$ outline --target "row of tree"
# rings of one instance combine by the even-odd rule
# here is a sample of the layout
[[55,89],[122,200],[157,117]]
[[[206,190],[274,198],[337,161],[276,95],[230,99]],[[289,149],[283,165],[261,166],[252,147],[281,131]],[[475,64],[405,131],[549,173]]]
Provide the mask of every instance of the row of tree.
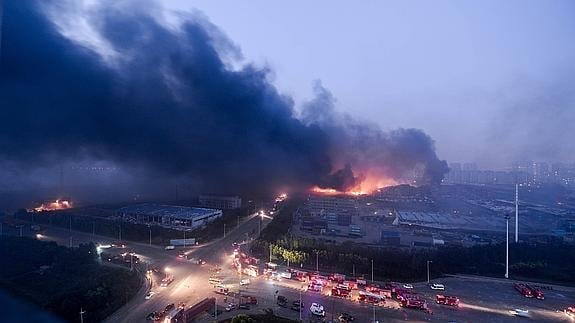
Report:
[[[496,276],[503,276],[505,269],[505,244],[497,244],[469,247],[447,246],[436,249],[423,249],[370,247],[349,241],[339,244],[326,243],[318,239],[299,237],[290,233],[290,229],[293,224],[293,212],[297,203],[292,202],[279,212],[271,223],[262,232],[262,236],[252,244],[252,252],[263,257],[269,255],[270,249],[274,259],[298,266],[314,269],[318,263],[321,271],[352,273],[371,278],[373,262],[373,276],[379,280],[404,281],[426,280],[427,276],[427,265],[430,260],[430,273],[432,277],[448,274],[463,273]],[[575,272],[575,246],[558,242],[551,242],[547,244],[534,244],[520,243],[510,245],[510,272],[513,277],[558,282],[565,284],[575,284],[575,276],[570,273]]]

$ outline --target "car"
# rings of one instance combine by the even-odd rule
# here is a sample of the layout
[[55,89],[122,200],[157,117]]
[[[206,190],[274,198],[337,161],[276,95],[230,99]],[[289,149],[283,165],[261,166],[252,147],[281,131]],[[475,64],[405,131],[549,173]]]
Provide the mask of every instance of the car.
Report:
[[304,303],[297,300],[293,302],[291,308],[292,310],[299,311],[304,307]]
[[250,309],[250,305],[246,304],[240,304],[239,307],[239,309],[244,309],[248,310]]
[[146,320],[150,321],[154,321],[158,319],[160,317],[159,313],[155,312],[153,312],[149,313],[146,317]]
[[403,288],[408,289],[412,289],[414,288],[412,284],[403,284]]
[[225,308],[226,311],[228,312],[234,310],[236,307],[237,306],[233,303],[229,303]]
[[164,312],[166,312],[166,313],[174,309],[175,308],[175,304],[172,303],[172,304],[167,305],[165,308]]
[[324,317],[325,315],[325,311],[323,306],[317,303],[312,303],[311,307],[310,305],[310,310],[312,314],[317,316]]
[[146,301],[147,300],[151,299],[154,295],[155,293],[153,291],[149,291],[145,296]]
[[516,308],[509,311],[511,315],[522,317],[529,317],[529,312],[528,310]]
[[433,284],[431,284],[430,287],[432,290],[445,290],[445,286],[443,284],[435,283]]
[[346,323],[354,321],[355,318],[350,314],[348,313],[340,313],[338,316],[338,318],[339,322]]
[[249,285],[250,283],[250,279],[243,279],[240,281],[240,285]]
[[285,296],[279,295],[277,297],[277,304],[282,307],[287,307],[287,300]]

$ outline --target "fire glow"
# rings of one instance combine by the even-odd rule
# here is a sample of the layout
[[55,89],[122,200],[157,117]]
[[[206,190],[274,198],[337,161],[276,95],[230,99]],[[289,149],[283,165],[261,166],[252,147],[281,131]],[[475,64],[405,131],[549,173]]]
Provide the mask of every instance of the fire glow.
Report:
[[34,208],[34,211],[38,212],[47,211],[61,210],[68,209],[72,207],[72,202],[68,200],[63,200],[58,199],[47,203],[43,203],[39,206]]
[[322,188],[318,186],[313,187],[311,190],[314,193],[325,195],[348,195],[357,196],[370,194],[382,188],[395,185],[399,183],[393,179],[387,178],[382,178],[372,177],[368,176],[357,185],[345,191],[340,191],[333,188]]

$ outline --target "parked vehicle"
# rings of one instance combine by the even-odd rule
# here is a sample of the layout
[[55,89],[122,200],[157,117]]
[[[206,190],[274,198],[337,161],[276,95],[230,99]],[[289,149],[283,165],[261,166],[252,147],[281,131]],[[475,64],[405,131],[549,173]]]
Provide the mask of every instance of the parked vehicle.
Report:
[[338,320],[342,323],[348,323],[354,321],[355,319],[351,314],[347,313],[340,313],[338,316]]
[[412,284],[403,284],[402,287],[406,289],[412,289],[414,288]]
[[240,281],[240,285],[249,285],[250,283],[250,279],[243,279]]
[[310,310],[312,314],[317,316],[324,317],[325,315],[325,311],[323,306],[317,303],[312,303],[311,307],[310,305]]
[[439,304],[451,306],[459,306],[459,298],[458,298],[454,296],[449,296],[441,294],[437,294],[436,297],[436,303]]
[[430,288],[433,290],[445,290],[445,286],[442,284],[436,283],[434,283],[430,285]]
[[151,291],[150,291],[145,295],[145,299],[148,300],[152,298],[155,294],[155,292]]
[[277,297],[277,305],[281,306],[282,307],[287,307],[287,298],[285,296],[279,295]]
[[509,311],[511,315],[522,317],[529,317],[529,311],[524,309],[517,308]]

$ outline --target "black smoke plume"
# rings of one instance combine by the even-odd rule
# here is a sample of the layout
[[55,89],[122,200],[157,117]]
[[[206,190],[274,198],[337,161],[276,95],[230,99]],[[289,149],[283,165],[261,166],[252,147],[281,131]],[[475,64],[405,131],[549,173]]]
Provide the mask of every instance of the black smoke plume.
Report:
[[[409,129],[385,133],[375,127],[356,122],[342,122],[331,112],[322,119],[311,117],[312,109],[307,107],[302,120],[296,116],[291,98],[281,95],[269,80],[269,70],[248,64],[234,70],[228,62],[242,55],[236,47],[213,25],[200,15],[189,14],[177,28],[160,20],[160,9],[149,6],[147,11],[124,10],[118,5],[102,6],[85,17],[101,39],[99,51],[69,36],[45,13],[58,14],[74,1],[29,1],[9,0],[4,3],[0,65],[0,161],[31,169],[78,160],[102,160],[119,165],[132,174],[150,179],[157,184],[168,178],[181,178],[198,183],[198,187],[206,191],[253,193],[274,193],[276,188],[304,189],[316,185],[345,189],[362,180],[352,169],[368,167],[377,167],[389,176],[400,179],[418,164],[422,165],[430,182],[438,182],[445,172],[444,163],[437,159],[431,139],[421,131]],[[323,98],[319,97],[311,104],[320,105]],[[146,5],[139,1],[131,4]],[[325,103],[331,109],[331,101]]]

